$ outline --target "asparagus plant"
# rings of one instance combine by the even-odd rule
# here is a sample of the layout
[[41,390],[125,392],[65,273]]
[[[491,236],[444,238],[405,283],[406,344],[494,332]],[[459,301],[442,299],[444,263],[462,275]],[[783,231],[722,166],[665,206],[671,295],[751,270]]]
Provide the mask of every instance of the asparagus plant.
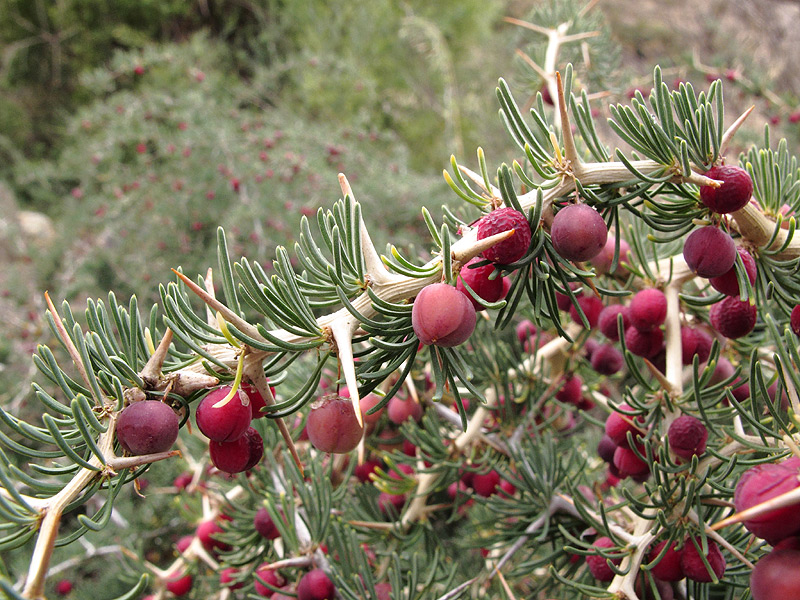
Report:
[[[794,235],[800,200],[800,171],[784,140],[773,145],[767,129],[763,145],[733,157],[728,150],[747,113],[729,122],[724,116],[721,80],[698,92],[686,82],[671,90],[656,67],[652,90],[610,108],[609,126],[625,148],[611,149],[600,137],[588,89],[578,89],[572,65],[555,72],[558,50],[595,35],[566,19],[549,28],[527,24],[546,37],[545,63],[537,66],[556,105],[551,112],[541,95],[523,112],[503,79],[496,89],[502,121],[516,146],[517,158],[491,172],[480,148],[474,169],[452,160],[444,175],[460,204],[444,208],[441,223],[423,206],[429,249],[415,255],[391,245],[381,253],[370,236],[369,198],[362,203],[344,174],[339,176],[342,198],[312,219],[303,216],[294,250],[277,248],[273,274],[247,257],[230,258],[224,230],[217,231],[219,265],[197,276],[174,269],[174,280],[160,287],[161,304],[143,311],[135,301],[89,300],[82,316],[47,299],[47,320],[62,349],[39,346],[33,360],[44,378],[33,389],[42,420],[31,424],[0,408],[1,551],[30,550],[28,573],[5,573],[0,585],[9,598],[44,599],[53,550],[110,525],[116,497],[158,461],[186,461],[190,472],[174,491],[202,498],[202,526],[170,564],[154,564],[130,549],[121,549],[120,564],[141,575],[124,598],[184,596],[249,597],[444,599],[484,597],[747,598],[750,574],[774,543],[790,545],[759,568],[754,597],[767,597],[775,570],[798,568],[795,530],[753,527],[800,501],[794,455],[799,457],[796,414],[800,409],[797,337],[789,318],[800,299],[800,244]],[[738,481],[753,466],[779,464],[780,490],[733,502]],[[754,186],[731,205],[725,198],[728,172]],[[735,248],[722,273],[708,274],[701,265],[720,260],[727,243]],[[725,293],[706,278],[727,275]]]

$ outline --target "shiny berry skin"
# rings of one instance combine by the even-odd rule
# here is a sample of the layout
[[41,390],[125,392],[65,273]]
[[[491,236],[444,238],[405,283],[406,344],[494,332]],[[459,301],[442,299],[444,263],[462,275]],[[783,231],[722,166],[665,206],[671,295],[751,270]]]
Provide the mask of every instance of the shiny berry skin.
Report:
[[722,185],[716,188],[709,185],[700,187],[700,201],[713,212],[722,214],[735,212],[743,207],[750,201],[753,191],[753,182],[748,172],[738,166],[730,165],[719,165],[704,173],[709,178],[720,181]]
[[496,234],[514,229],[514,234],[508,238],[483,251],[483,257],[495,263],[503,265],[510,264],[519,260],[524,256],[530,244],[532,234],[527,219],[524,214],[511,207],[506,207],[494,210],[480,219],[477,224],[477,239],[481,240]]
[[477,495],[484,497],[488,497],[495,493],[501,482],[501,475],[495,470],[491,470],[486,473],[474,473],[471,486]]
[[249,396],[239,390],[225,405],[215,408],[214,405],[225,398],[231,390],[231,386],[224,386],[211,391],[202,399],[196,410],[196,423],[201,432],[209,439],[216,442],[229,442],[235,440],[243,435],[250,425],[252,418]]
[[[659,580],[671,582],[678,581],[685,577],[681,563],[683,549],[676,550],[677,542],[672,542],[658,563],[651,568],[650,573]],[[648,561],[652,561],[656,559],[663,550],[668,541],[664,540],[656,544],[650,551],[648,555]]]
[[[695,538],[696,546],[690,538],[685,541],[681,560],[681,566],[686,577],[694,581],[704,583],[713,581],[713,577],[706,566],[702,558],[700,553],[702,549],[702,541],[699,537]],[[707,548],[706,560],[717,579],[721,579],[726,569],[726,562],[719,549],[716,543],[706,538]]]
[[592,259],[602,251],[606,244],[608,233],[607,225],[600,214],[593,208],[585,204],[572,204],[561,209],[553,219],[550,234],[554,249],[562,258],[572,261],[584,261]]
[[412,308],[412,325],[416,335],[424,345],[436,345],[444,347],[451,347],[459,345],[466,341],[471,335],[475,328],[476,322],[476,311],[468,298],[454,287],[444,283],[435,283],[427,286],[421,290],[414,301]]
[[363,435],[363,428],[358,422],[351,400],[335,394],[327,394],[312,403],[307,421],[306,428],[310,442],[318,451],[333,453],[345,453],[349,452],[357,447]]
[[[629,431],[633,436],[635,441],[637,436],[643,435],[644,425],[644,420],[641,416],[637,417],[631,416],[617,412],[611,412],[607,418],[605,424],[605,434],[618,446],[628,446],[627,435]],[[624,404],[619,407],[621,411],[631,411],[631,406]]]
[[464,285],[465,282],[477,296],[487,302],[498,302],[504,295],[503,277],[498,276],[493,279],[488,278],[493,274],[495,269],[492,263],[478,267],[470,267],[484,261],[484,258],[475,257],[466,263],[460,271],[456,284],[456,288],[467,296],[476,311],[484,310],[483,306],[471,295]]
[[729,296],[711,307],[709,315],[711,326],[720,334],[731,339],[736,339],[747,335],[754,329],[757,319],[757,307],[746,301],[740,301],[738,297]]
[[726,233],[712,224],[695,230],[687,236],[684,244],[683,255],[689,268],[700,277],[709,278],[722,276],[733,267],[736,257],[736,246],[732,238]]
[[648,288],[640,291],[635,294],[631,300],[628,307],[629,308],[628,317],[632,326],[641,331],[649,331],[658,327],[664,323],[667,313],[667,299],[663,292],[654,288]]
[[[613,580],[615,573],[608,564],[606,558],[598,554],[586,555],[585,560],[590,572],[595,579],[606,582]],[[593,543],[593,547],[606,549],[616,547],[610,538],[604,536],[599,538]],[[622,559],[614,559],[610,562],[614,564],[619,564]]]
[[681,415],[672,422],[668,429],[668,438],[670,447],[676,455],[688,461],[695,455],[700,456],[705,452],[708,436],[708,432],[704,424],[698,419],[690,415]]
[[[735,265],[721,276],[709,278],[709,284],[716,290],[726,295],[731,296],[738,297],[740,292]],[[737,252],[741,258],[748,278],[750,282],[751,286],[755,284],[757,271],[756,263],[751,254],[741,247],[737,247]]]
[[[799,487],[796,468],[787,468],[784,463],[767,463],[753,466],[742,474],[735,488],[733,499],[735,508],[739,512]],[[744,527],[754,535],[763,539],[773,545],[786,538],[800,532],[800,513],[795,505],[777,509],[743,522]]]
[[750,587],[752,600],[771,600],[795,598],[800,598],[800,543],[794,537],[789,545],[782,543],[757,562],[750,575]]
[[117,440],[124,450],[135,456],[164,452],[170,449],[178,437],[179,425],[179,418],[170,406],[160,401],[154,400],[145,400],[132,403],[120,412],[117,420],[116,433]]
[[298,600],[335,600],[335,586],[326,573],[320,569],[313,569],[303,575],[297,587],[297,594]]
[[209,441],[209,454],[214,466],[221,471],[232,474],[246,471],[254,467],[263,458],[263,441],[259,433],[250,426],[243,435],[230,442]]
[[796,335],[800,336],[800,303],[792,309],[790,317],[790,326],[792,330]]

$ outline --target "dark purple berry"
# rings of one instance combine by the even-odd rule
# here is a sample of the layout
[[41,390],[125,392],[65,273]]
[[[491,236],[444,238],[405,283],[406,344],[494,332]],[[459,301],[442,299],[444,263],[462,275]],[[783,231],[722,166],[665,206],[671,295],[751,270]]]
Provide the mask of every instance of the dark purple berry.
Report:
[[757,319],[757,307],[748,301],[740,301],[738,297],[729,296],[711,307],[709,317],[712,327],[720,334],[731,339],[736,339],[747,335],[754,329]]
[[683,251],[683,255],[689,268],[700,277],[711,278],[723,275],[733,267],[736,256],[736,246],[731,236],[713,225],[694,230],[685,240]]
[[168,451],[177,439],[179,428],[179,418],[170,406],[160,401],[154,400],[145,400],[132,403],[120,412],[117,420],[116,435],[118,441],[123,449],[131,454],[136,456]]
[[712,168],[704,174],[708,177],[723,182],[719,187],[707,186],[700,186],[700,201],[713,212],[720,213],[732,213],[742,208],[750,201],[753,191],[753,182],[747,171],[737,166],[729,165],[721,165]]
[[554,249],[563,258],[570,261],[587,261],[598,255],[607,243],[608,229],[601,215],[593,208],[585,204],[573,204],[560,209],[553,219],[550,234]]

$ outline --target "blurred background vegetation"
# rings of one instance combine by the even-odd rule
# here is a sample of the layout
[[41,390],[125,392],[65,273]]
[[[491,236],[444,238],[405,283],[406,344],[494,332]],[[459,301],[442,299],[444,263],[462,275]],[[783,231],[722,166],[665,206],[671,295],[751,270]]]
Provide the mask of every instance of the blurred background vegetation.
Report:
[[102,297],[111,289],[123,300],[135,293],[143,306],[158,299],[158,284],[170,280],[173,266],[193,275],[216,265],[215,230],[224,225],[233,253],[269,264],[277,244],[292,245],[301,214],[311,215],[340,196],[337,173],[347,174],[376,242],[426,247],[427,234],[419,212],[423,204],[433,211],[455,199],[441,175],[452,154],[473,167],[476,146],[484,147],[490,166],[515,158],[498,116],[494,90],[498,76],[506,77],[523,105],[543,84],[520,53],[542,62],[543,36],[503,20],[506,16],[538,23],[589,6],[583,17],[595,19],[602,36],[566,50],[562,58],[581,63],[575,71],[592,93],[597,91],[600,122],[608,103],[623,101],[637,87],[649,89],[654,64],[663,66],[667,81],[690,81],[703,88],[708,78],[724,77],[728,120],[754,103],[758,109],[738,141],[743,145],[763,138],[762,123],[770,121],[774,138],[786,136],[796,152],[800,131],[800,78],[793,59],[800,49],[795,29],[800,10],[797,2],[607,0],[586,2],[550,0],[371,0],[367,2],[319,0],[0,0],[0,404],[23,410],[34,374],[29,356],[37,344],[53,342],[42,321],[44,289],[57,301],[68,299],[79,313],[86,297]]

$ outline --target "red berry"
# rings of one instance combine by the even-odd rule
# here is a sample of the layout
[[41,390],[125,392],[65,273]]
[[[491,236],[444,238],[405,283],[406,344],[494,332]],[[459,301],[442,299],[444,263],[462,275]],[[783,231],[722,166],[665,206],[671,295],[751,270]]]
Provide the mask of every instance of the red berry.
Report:
[[386,492],[380,492],[378,499],[378,505],[382,513],[391,515],[391,506],[396,513],[400,513],[405,505],[406,499],[405,495],[401,494],[393,494]]
[[753,182],[747,171],[737,166],[731,165],[721,165],[712,168],[704,174],[708,177],[723,182],[718,188],[708,185],[700,187],[700,201],[713,212],[720,213],[731,213],[742,208],[750,201],[753,191]]
[[789,547],[776,547],[768,554],[760,559],[751,573],[750,582],[750,592],[753,600],[770,600],[800,598],[800,545],[793,539],[794,544]]
[[244,585],[244,581],[235,581],[236,577],[239,573],[238,569],[234,567],[225,567],[220,573],[220,585],[234,590],[242,588]]
[[496,302],[502,298],[504,290],[503,277],[498,276],[493,279],[489,278],[495,270],[494,265],[490,264],[478,267],[472,267],[470,266],[484,261],[484,258],[475,257],[466,263],[460,271],[455,288],[465,294],[472,304],[476,311],[485,309],[478,301],[474,299],[464,285],[464,281],[468,285],[477,296],[487,302]]
[[601,215],[593,208],[585,204],[572,204],[561,209],[554,217],[550,231],[553,247],[560,256],[571,261],[584,261],[594,258],[602,251],[607,241],[608,229]]
[[[240,386],[242,391],[248,396],[250,403],[251,411],[253,419],[265,417],[266,413],[262,409],[266,408],[267,404],[265,399],[254,385],[243,381]],[[274,398],[275,392],[275,388],[271,386],[269,386]]]
[[[681,563],[683,549],[676,550],[677,542],[672,542],[658,563],[652,567],[650,571],[653,576],[660,580],[669,582],[678,581],[685,577]],[[652,561],[656,559],[668,542],[665,540],[656,544],[650,551],[648,557],[648,561]]]
[[691,539],[687,539],[684,543],[683,553],[681,559],[681,565],[686,577],[694,581],[704,583],[710,582],[714,580],[715,575],[717,580],[723,577],[726,567],[726,562],[719,549],[716,543],[706,538],[707,550],[705,557],[713,573],[710,573],[701,556],[702,546],[702,540],[699,538],[695,538],[696,545]]
[[259,433],[250,426],[243,435],[235,440],[228,442],[221,442],[209,441],[209,448],[210,457],[215,467],[221,471],[229,473],[238,473],[246,471],[254,467],[263,458],[263,441]]
[[643,476],[649,473],[649,466],[647,462],[642,460],[635,452],[626,446],[618,446],[615,451],[614,456],[613,463],[622,478]]
[[[581,295],[577,297],[577,302],[586,317],[590,328],[593,328],[597,326],[600,314],[604,307],[602,301],[594,295]],[[574,304],[570,304],[569,313],[572,318],[576,323],[583,324],[583,323]]]
[[65,596],[70,594],[73,588],[73,585],[71,581],[66,579],[62,579],[56,583],[55,590],[58,595]]
[[[725,295],[737,297],[740,295],[739,283],[738,283],[735,265],[721,276],[709,278],[709,282],[712,287]],[[754,259],[746,250],[741,247],[737,247],[737,251],[741,258],[748,278],[751,285],[755,284],[757,268]]]
[[598,328],[610,341],[619,341],[619,333],[617,321],[617,315],[621,314],[623,319],[623,329],[627,329],[630,324],[629,308],[620,304],[612,304],[604,308],[601,312],[598,318]]
[[596,349],[592,354],[591,359],[592,368],[598,373],[604,375],[612,375],[618,372],[624,364],[624,358],[620,350],[609,344],[603,344]]
[[263,562],[256,570],[254,574],[254,591],[259,595],[263,597],[273,597],[276,592],[269,588],[266,584],[279,588],[283,587],[286,583],[283,577],[275,570],[270,568],[270,563]]
[[320,569],[313,569],[303,575],[297,587],[297,596],[298,600],[335,600],[335,586],[326,573]]
[[660,352],[663,347],[664,341],[664,336],[661,329],[655,329],[644,332],[632,326],[625,331],[625,344],[628,350],[634,354],[645,358],[652,359]]
[[275,539],[280,536],[280,533],[266,508],[260,507],[256,512],[254,519],[254,528],[260,535],[266,539]]
[[641,331],[649,331],[658,327],[664,323],[667,313],[667,302],[666,297],[662,291],[654,288],[649,288],[637,292],[630,301],[628,314],[631,325]]
[[[642,416],[636,417],[618,412],[611,412],[607,418],[605,424],[605,434],[618,446],[628,446],[627,433],[631,432],[635,441],[638,435],[643,435],[640,429],[644,430],[644,420]],[[618,408],[622,411],[630,411],[631,407],[627,404],[623,404]]]
[[203,521],[197,526],[195,534],[198,538],[205,549],[210,552],[227,551],[231,549],[230,545],[217,539],[217,535],[224,532],[219,524],[218,520],[213,520]]
[[668,431],[668,438],[670,447],[675,454],[688,461],[694,455],[701,456],[705,451],[708,436],[708,432],[704,424],[698,419],[690,415],[681,415],[670,424]]
[[800,303],[792,309],[790,317],[790,326],[792,330],[796,335],[800,336]]
[[580,403],[582,399],[582,386],[583,382],[580,376],[576,375],[562,376],[562,385],[555,395],[555,398],[559,401],[576,405]]
[[683,251],[683,255],[689,268],[700,277],[711,278],[723,275],[733,267],[736,256],[736,246],[731,237],[726,233],[717,227],[710,225],[694,230],[685,240]]
[[686,365],[692,364],[695,355],[697,355],[700,364],[705,363],[708,359],[713,341],[710,335],[702,329],[686,327],[681,327],[682,363]]
[[597,451],[600,458],[607,463],[613,463],[613,458],[617,445],[608,435],[604,435],[598,444]]
[[523,343],[530,337],[536,334],[537,328],[535,324],[531,321],[526,319],[520,322],[516,327],[516,334],[519,341]]
[[740,301],[738,297],[729,296],[711,307],[709,315],[711,325],[716,331],[727,338],[734,339],[742,337],[748,334],[754,329],[757,319],[757,307],[746,301]]
[[219,442],[227,442],[232,441],[242,436],[248,428],[252,419],[249,397],[239,389],[225,405],[214,407],[214,405],[224,399],[231,390],[231,386],[224,386],[211,391],[202,399],[196,410],[196,423],[201,432],[212,441]]
[[480,219],[477,224],[477,239],[481,240],[496,234],[514,229],[514,234],[508,238],[483,251],[483,257],[495,263],[503,265],[515,262],[522,258],[527,251],[532,237],[530,227],[524,214],[511,207],[507,207],[494,210]]
[[412,309],[412,325],[416,335],[424,345],[437,345],[445,347],[451,347],[459,345],[466,341],[474,330],[476,323],[476,312],[470,301],[454,287],[444,283],[430,284],[421,290],[414,301]]
[[[744,472],[737,483],[733,499],[736,511],[739,512],[799,487],[796,469],[788,468],[782,463],[777,464],[767,463],[757,465]],[[772,544],[800,532],[800,513],[795,506],[776,509],[760,516],[744,521],[744,526],[754,535],[763,539]]]
[[472,487],[476,494],[483,497],[488,497],[496,492],[501,480],[500,474],[495,470],[491,470],[484,474],[476,473],[473,475],[471,488]]
[[168,574],[165,584],[166,589],[174,595],[178,597],[184,596],[191,591],[193,583],[193,579],[191,575],[185,574],[181,571],[177,571],[169,575]]
[[179,418],[170,406],[160,401],[154,400],[145,400],[132,403],[120,412],[117,420],[116,433],[117,440],[124,450],[135,456],[164,452],[170,449],[178,437],[179,425]]
[[345,453],[349,452],[357,447],[363,435],[363,430],[355,414],[351,400],[335,394],[327,394],[312,403],[307,422],[306,428],[310,442],[318,451],[333,453]]
[[145,70],[143,66],[141,65],[136,65],[134,68],[134,74],[138,76],[144,75],[145,71]]
[[[613,580],[615,573],[613,569],[607,564],[607,559],[599,554],[591,554],[586,556],[586,563],[592,576],[599,581],[609,581]],[[599,538],[593,543],[593,547],[606,549],[616,547],[610,538],[604,536]],[[611,562],[616,565],[620,563],[622,559],[613,559]]]
[[179,538],[176,543],[176,548],[180,554],[185,552],[194,540],[194,535],[184,535]]

